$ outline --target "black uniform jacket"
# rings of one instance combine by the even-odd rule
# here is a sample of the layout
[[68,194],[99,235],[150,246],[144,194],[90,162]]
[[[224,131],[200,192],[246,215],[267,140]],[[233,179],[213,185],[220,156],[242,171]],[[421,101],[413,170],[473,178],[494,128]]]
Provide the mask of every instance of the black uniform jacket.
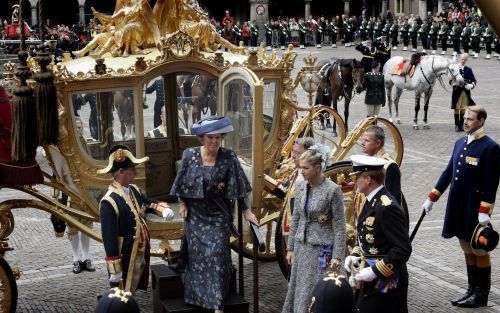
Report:
[[385,105],[385,94],[384,75],[381,73],[377,73],[369,72],[364,75],[363,87],[366,91],[365,100],[365,104],[374,105]]

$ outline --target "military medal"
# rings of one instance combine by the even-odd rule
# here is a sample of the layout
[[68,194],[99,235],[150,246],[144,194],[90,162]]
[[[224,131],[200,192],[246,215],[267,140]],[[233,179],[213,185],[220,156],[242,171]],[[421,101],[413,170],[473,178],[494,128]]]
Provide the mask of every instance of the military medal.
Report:
[[373,226],[375,219],[375,217],[371,216],[366,219],[364,224],[367,226]]
[[373,247],[369,249],[369,253],[372,255],[377,255],[379,252],[377,248]]
[[368,232],[365,236],[366,241],[371,244],[373,244],[375,240],[374,236],[372,235],[374,234],[369,233]]

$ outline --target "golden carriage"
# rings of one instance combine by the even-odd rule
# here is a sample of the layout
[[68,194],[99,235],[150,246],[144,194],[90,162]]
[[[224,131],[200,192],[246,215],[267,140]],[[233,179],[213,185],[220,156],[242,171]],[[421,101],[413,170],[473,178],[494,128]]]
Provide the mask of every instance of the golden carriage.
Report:
[[[283,245],[282,218],[285,213],[282,202],[264,190],[264,174],[274,176],[280,164],[288,157],[294,140],[303,133],[310,133],[334,147],[332,161],[344,160],[363,130],[376,119],[364,119],[348,135],[344,130],[342,119],[334,110],[320,106],[299,106],[295,92],[299,82],[309,94],[310,101],[320,79],[314,67],[315,58],[306,57],[304,66],[294,79],[291,74],[296,56],[291,47],[279,58],[274,51],[266,54],[263,46],[254,51],[231,45],[216,33],[203,13],[196,8],[186,6],[177,24],[164,26],[171,31],[158,32],[163,36],[149,35],[154,46],[138,50],[132,41],[124,47],[113,34],[117,29],[109,27],[104,30],[102,40],[89,49],[90,55],[72,59],[67,55],[65,61],[52,67],[57,92],[58,136],[57,144],[43,146],[51,171],[43,172],[43,185],[68,195],[71,201],[63,205],[42,187],[10,184],[0,185],[0,189],[16,189],[27,196],[22,199],[9,199],[0,203],[0,297],[2,312],[15,312],[17,293],[15,278],[19,276],[19,271],[12,271],[5,258],[5,252],[11,250],[8,239],[15,225],[13,208],[39,208],[57,217],[98,241],[102,240],[99,232],[88,226],[88,221],[99,221],[98,203],[111,181],[111,176],[98,173],[106,164],[109,149],[116,143],[125,144],[139,157],[149,156],[150,160],[146,165],[138,166],[137,182],[149,196],[168,201],[176,212],[176,199],[168,195],[175,176],[177,164],[186,148],[199,145],[198,139],[188,133],[194,120],[213,114],[229,116],[236,131],[226,136],[224,145],[233,149],[238,155],[253,188],[250,198],[251,208],[260,220],[261,230],[265,237],[266,249],[259,254],[259,258],[265,260],[282,259]],[[154,216],[147,216],[151,238],[159,240],[159,245],[152,248],[153,255],[171,259],[177,250],[175,243],[182,235],[183,222],[180,218],[168,223]],[[344,186],[347,196],[352,195],[352,184],[344,173],[349,170],[349,163],[341,163],[331,168],[327,174]],[[192,77],[190,94],[196,86],[208,92],[208,84],[214,84],[207,98],[215,99],[215,107],[201,103],[201,95],[188,97],[182,86],[187,77]],[[338,139],[319,130],[315,121],[320,117],[334,117],[341,129]],[[393,138],[395,159],[400,163],[402,158],[402,140],[397,128],[387,121],[379,118],[379,122],[387,126]],[[154,25],[140,24],[141,19],[131,19],[129,23],[136,23],[129,30],[132,36],[143,29],[145,37]],[[252,236],[244,232],[242,254],[250,256],[253,249]],[[164,99],[160,98],[161,90],[155,90],[156,99],[145,91],[154,84],[163,89]],[[6,76],[13,79],[16,68],[13,64],[6,64]],[[119,26],[111,17],[97,14],[105,24]],[[33,60],[28,60],[29,67],[36,73],[41,67]],[[156,114],[164,115],[159,126],[155,124]],[[160,136],[155,136],[153,130],[163,126]],[[227,51],[214,50],[220,43]],[[287,179],[285,170],[278,178]],[[161,110],[154,110],[158,101]],[[148,46],[145,38],[141,44]]]

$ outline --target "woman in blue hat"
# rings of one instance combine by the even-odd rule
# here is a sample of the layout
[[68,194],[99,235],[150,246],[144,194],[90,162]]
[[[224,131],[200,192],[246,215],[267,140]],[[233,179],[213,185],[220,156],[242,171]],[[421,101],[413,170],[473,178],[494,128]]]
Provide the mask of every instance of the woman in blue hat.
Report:
[[256,217],[247,206],[246,198],[251,189],[250,184],[242,168],[236,155],[232,150],[221,147],[221,142],[225,134],[234,130],[229,119],[225,117],[210,116],[194,124],[191,130],[191,134],[198,136],[203,146],[190,148],[184,151],[180,168],[171,190],[170,194],[178,197],[180,205],[179,213],[185,220],[184,249],[187,253],[187,257],[184,280],[184,302],[217,312],[223,312],[225,301],[229,292],[231,269],[230,236],[235,230],[232,223],[231,206],[232,201],[237,200],[239,209],[243,210],[243,215],[247,221],[258,225]]

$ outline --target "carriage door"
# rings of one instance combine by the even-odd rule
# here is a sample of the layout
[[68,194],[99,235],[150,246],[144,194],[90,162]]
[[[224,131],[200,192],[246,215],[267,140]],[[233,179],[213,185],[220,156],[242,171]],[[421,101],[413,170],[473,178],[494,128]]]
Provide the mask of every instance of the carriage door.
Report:
[[231,120],[234,130],[232,133],[227,134],[223,145],[228,148],[231,148],[238,156],[249,181],[251,182],[253,191],[249,198],[251,208],[258,218],[260,212],[262,191],[264,163],[263,138],[263,87],[264,85],[252,71],[246,68],[231,68],[225,72],[219,77],[218,86],[218,98],[219,112],[221,112]]

